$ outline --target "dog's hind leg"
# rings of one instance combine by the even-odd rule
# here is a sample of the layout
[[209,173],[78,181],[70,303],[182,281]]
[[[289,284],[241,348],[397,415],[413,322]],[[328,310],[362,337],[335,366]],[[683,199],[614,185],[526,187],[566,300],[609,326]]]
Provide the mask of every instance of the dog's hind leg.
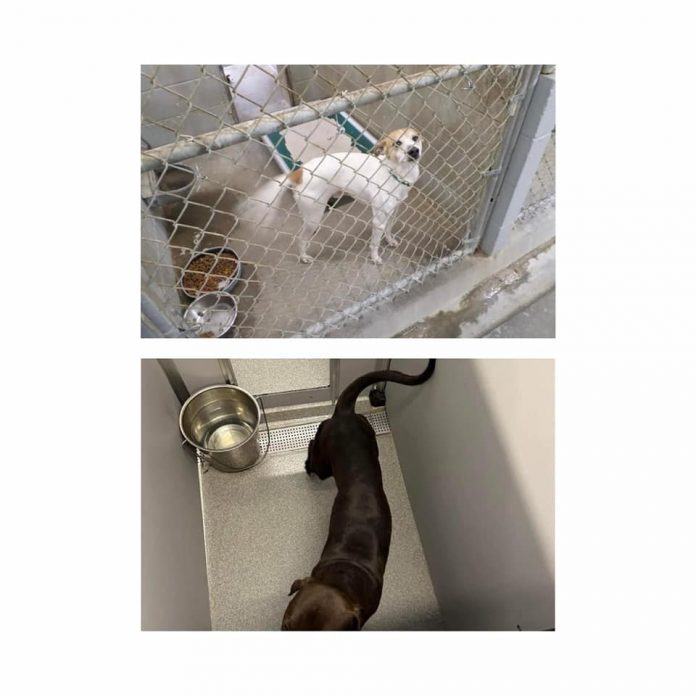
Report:
[[316,231],[321,221],[324,211],[324,204],[318,201],[309,198],[300,194],[296,196],[297,205],[300,211],[303,220],[303,224],[297,238],[299,258],[302,263],[310,263],[314,260],[307,252],[310,239]]

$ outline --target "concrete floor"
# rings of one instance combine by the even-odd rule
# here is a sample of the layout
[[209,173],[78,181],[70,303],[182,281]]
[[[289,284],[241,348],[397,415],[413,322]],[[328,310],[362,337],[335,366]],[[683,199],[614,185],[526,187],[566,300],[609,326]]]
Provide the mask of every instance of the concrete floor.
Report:
[[555,286],[555,205],[541,207],[532,215],[514,225],[504,247],[495,256],[486,256],[478,253],[464,257],[451,267],[440,270],[437,274],[426,279],[414,290],[397,296],[381,310],[366,313],[359,321],[348,323],[326,334],[330,337],[374,338],[387,336],[444,338],[459,337],[465,338],[482,336]]
[[[335,496],[334,479],[321,481],[304,473],[305,449],[270,454],[259,466],[244,472],[227,474],[211,469],[201,475],[203,508],[213,630],[279,630],[282,617],[289,600],[288,593],[294,579],[307,576],[318,561],[326,538],[331,507]],[[403,480],[391,434],[377,436],[385,488],[393,516],[393,533],[381,604],[377,612],[366,625],[364,630],[437,630],[443,628],[439,609]]]
[[[485,337],[494,329],[518,314],[555,287],[555,243],[552,239],[489,277],[466,294],[456,299],[446,310],[442,310],[429,316],[400,333],[398,337],[409,338],[440,337],[461,338]],[[549,329],[536,323],[526,326],[525,317],[521,316],[518,321],[508,327],[508,337],[519,337],[512,332],[517,329],[528,337],[537,336],[537,329],[541,332],[538,337],[545,337]]]
[[555,288],[537,300],[488,333],[486,338],[555,338]]

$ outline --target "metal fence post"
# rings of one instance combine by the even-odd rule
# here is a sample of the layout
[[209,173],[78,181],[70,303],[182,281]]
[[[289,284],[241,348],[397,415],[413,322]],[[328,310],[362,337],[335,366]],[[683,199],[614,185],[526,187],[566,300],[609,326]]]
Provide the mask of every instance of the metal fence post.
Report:
[[541,74],[536,82],[533,95],[507,168],[503,175],[503,179],[480,242],[480,250],[489,255],[494,254],[504,246],[513,223],[519,214],[555,125],[555,79],[553,75]]
[[155,302],[143,291],[141,293],[141,336],[145,338],[154,337],[174,337],[182,333],[180,329],[169,319]]

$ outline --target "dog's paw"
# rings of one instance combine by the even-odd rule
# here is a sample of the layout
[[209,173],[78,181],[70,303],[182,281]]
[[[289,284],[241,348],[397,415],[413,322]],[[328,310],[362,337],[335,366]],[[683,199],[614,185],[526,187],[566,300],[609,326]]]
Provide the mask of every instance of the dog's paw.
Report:
[[300,262],[306,264],[310,264],[314,261],[313,257],[312,257],[307,254],[303,254],[301,255],[300,256]]
[[381,257],[377,254],[373,254],[371,257],[372,262],[376,265],[382,265],[383,261]]
[[396,238],[392,237],[385,237],[386,242],[389,246],[393,248],[397,246],[398,245],[398,241]]

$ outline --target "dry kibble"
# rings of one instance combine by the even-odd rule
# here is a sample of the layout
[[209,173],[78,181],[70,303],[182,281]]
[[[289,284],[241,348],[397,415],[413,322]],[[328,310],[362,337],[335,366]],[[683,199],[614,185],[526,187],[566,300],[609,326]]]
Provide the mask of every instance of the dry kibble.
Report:
[[237,270],[238,259],[230,252],[221,252],[218,256],[206,255],[195,258],[189,265],[183,277],[182,284],[185,290],[193,294],[218,291],[224,288]]

